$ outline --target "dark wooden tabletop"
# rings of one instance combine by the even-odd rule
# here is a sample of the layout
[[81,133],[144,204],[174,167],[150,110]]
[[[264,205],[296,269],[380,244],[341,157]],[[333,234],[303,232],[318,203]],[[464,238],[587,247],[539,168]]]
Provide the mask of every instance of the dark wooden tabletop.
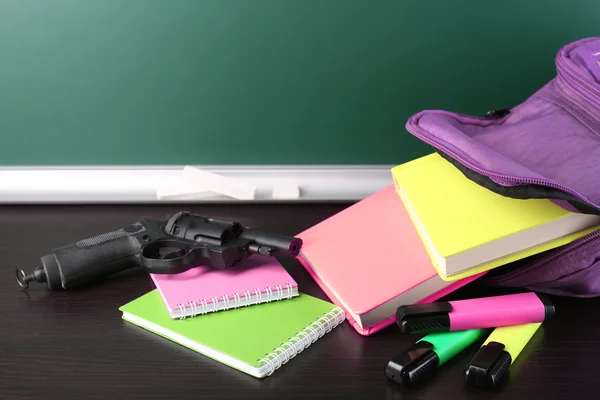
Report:
[[[430,384],[416,390],[401,388],[384,379],[383,368],[389,359],[415,341],[415,337],[402,336],[394,325],[371,337],[361,337],[346,322],[304,351],[270,377],[260,380],[229,368],[123,321],[117,307],[153,289],[149,276],[138,273],[126,274],[84,290],[49,292],[42,283],[24,290],[17,285],[14,275],[15,267],[30,271],[38,265],[40,256],[50,253],[53,248],[74,242],[80,239],[126,226],[143,216],[159,218],[183,209],[215,217],[237,220],[254,228],[294,235],[348,206],[344,204],[296,205],[230,205],[144,206],[0,206],[1,257],[0,272],[0,399],[193,399],[452,399],[489,398],[514,400],[523,398],[560,399],[597,398],[600,371],[600,320],[597,316],[600,299],[553,298],[557,317],[545,323],[513,365],[509,382],[500,392],[489,394],[466,388],[462,380],[462,369],[478,349],[470,348],[444,365]],[[283,264],[297,281],[303,292],[327,299],[296,260],[282,260]],[[506,293],[472,284],[449,296],[455,299]],[[354,243],[348,251],[373,251],[377,249],[361,249],[360,243]]]

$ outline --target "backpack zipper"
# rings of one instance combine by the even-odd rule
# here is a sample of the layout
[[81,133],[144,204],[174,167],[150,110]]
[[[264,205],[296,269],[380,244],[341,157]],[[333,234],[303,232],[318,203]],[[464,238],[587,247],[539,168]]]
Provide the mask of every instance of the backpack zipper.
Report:
[[600,89],[581,77],[579,71],[567,60],[569,59],[568,54],[571,49],[577,45],[573,45],[563,49],[558,53],[556,58],[557,74],[587,101],[593,104],[600,104]]
[[[588,200],[578,193],[565,186],[549,180],[543,179],[522,178],[496,173],[483,169],[472,163],[462,151],[450,148],[436,139],[428,136],[429,133],[416,124],[420,113],[408,119],[407,129],[422,141],[436,148],[443,149],[444,152],[470,169],[481,175],[487,176],[494,179],[497,183],[510,185],[519,184],[524,184],[541,185],[551,187],[572,195],[587,202]],[[471,122],[478,119],[474,117],[467,117]],[[461,118],[457,118],[455,113],[451,117],[461,120]],[[440,110],[438,113],[446,113]],[[600,205],[595,205],[596,207],[600,207]],[[464,123],[465,117],[462,118]],[[449,115],[452,113],[447,113]]]
[[505,108],[503,109],[497,109],[491,110],[485,113],[484,118],[489,119],[497,119],[502,118],[510,113],[510,109],[509,108]]

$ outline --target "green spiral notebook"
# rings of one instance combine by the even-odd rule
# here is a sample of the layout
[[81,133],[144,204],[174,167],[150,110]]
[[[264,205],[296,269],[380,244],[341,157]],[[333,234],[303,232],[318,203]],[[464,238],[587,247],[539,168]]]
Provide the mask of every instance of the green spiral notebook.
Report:
[[123,319],[217,361],[255,377],[262,378],[269,375],[346,319],[343,310],[333,304],[305,294],[301,294],[294,298],[247,307],[231,309],[224,312],[203,315],[179,320],[170,318],[159,293],[156,289],[120,307]]

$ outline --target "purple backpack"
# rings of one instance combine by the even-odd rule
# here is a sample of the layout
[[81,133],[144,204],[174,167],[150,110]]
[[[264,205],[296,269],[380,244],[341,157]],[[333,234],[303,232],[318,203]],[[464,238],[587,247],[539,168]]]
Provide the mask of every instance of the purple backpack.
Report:
[[[501,195],[517,199],[546,198],[571,211],[592,214],[600,214],[600,38],[594,37],[576,41],[561,48],[556,57],[557,76],[522,103],[511,108],[491,111],[481,117],[470,116],[439,110],[425,110],[411,117],[407,124],[408,131],[422,141],[427,143],[471,180]],[[520,288],[556,295],[579,297],[591,297],[600,295],[600,229],[569,244],[490,271],[480,281],[500,286]]]

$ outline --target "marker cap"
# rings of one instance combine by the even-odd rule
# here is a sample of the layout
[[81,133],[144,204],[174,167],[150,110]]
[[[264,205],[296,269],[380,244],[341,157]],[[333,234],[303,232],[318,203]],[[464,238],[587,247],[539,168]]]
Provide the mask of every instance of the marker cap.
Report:
[[418,341],[413,345],[402,353],[396,356],[386,365],[385,374],[389,379],[401,385],[410,386],[423,383],[433,377],[436,373],[437,369],[473,343],[482,338],[490,331],[486,329],[478,329],[455,332],[429,334]]
[[464,372],[464,380],[466,384],[486,390],[494,389],[505,383],[508,378],[510,367],[512,360],[510,353],[505,350],[505,346],[500,343],[492,341],[481,347],[475,356],[466,368]]
[[396,314],[396,320],[401,332],[408,334],[419,334],[437,332],[448,332],[450,329],[450,313],[453,309],[452,305],[448,302],[436,302],[432,303],[426,303],[407,305],[398,307]]
[[413,386],[427,380],[436,374],[436,370],[439,364],[439,358],[434,350],[434,345],[423,340],[416,343],[404,352],[398,355],[388,362],[385,368],[385,374],[387,378],[403,386]]

